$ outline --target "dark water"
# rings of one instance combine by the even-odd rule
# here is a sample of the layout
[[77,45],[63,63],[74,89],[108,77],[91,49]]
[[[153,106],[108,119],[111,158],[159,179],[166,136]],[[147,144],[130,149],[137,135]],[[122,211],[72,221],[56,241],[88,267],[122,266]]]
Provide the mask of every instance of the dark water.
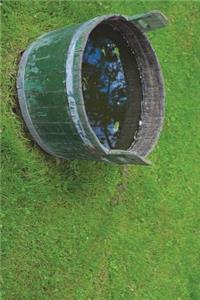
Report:
[[84,52],[82,70],[82,86],[86,110],[89,121],[92,128],[99,140],[106,148],[115,148],[120,134],[121,125],[125,117],[125,113],[127,109],[128,100],[127,93],[127,86],[120,56],[120,50],[116,43],[110,37],[97,32],[89,38]]

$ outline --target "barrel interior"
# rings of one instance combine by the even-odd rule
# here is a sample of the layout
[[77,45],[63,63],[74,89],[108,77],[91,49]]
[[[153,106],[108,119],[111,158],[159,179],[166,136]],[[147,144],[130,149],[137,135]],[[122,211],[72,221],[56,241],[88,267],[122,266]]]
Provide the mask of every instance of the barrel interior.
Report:
[[82,63],[82,89],[87,116],[91,127],[99,140],[103,146],[109,149],[128,149],[133,144],[140,126],[141,120],[142,87],[139,68],[133,46],[134,35],[127,28],[127,24],[113,20],[109,20],[101,23],[90,33],[84,51]]

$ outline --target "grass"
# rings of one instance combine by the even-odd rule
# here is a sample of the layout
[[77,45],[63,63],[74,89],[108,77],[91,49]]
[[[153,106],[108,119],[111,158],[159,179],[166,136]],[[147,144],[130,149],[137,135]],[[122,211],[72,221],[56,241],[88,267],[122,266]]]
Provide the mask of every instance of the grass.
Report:
[[[7,1],[1,2],[2,16],[2,123],[1,127],[2,141],[2,209],[3,222],[2,251],[3,299],[12,300],[81,299],[170,300],[200,300],[200,225],[199,160],[200,148],[199,143],[200,129],[199,114],[200,42],[199,38],[200,28],[199,18],[200,2],[168,1],[33,1]],[[164,127],[158,144],[150,159],[155,163],[150,167],[129,166],[128,168],[87,161],[60,161],[43,153],[33,144],[17,111],[15,82],[18,62],[22,51],[42,33],[74,23],[83,22],[95,16],[115,12],[130,15],[155,9],[159,9],[168,16],[170,23],[168,27],[148,34],[157,53],[164,73],[166,89],[166,115]]]

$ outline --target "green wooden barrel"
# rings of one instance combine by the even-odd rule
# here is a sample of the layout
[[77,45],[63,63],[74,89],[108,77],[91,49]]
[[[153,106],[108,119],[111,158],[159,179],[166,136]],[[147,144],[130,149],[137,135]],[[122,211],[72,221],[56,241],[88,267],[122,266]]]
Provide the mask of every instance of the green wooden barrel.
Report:
[[[19,102],[23,118],[33,138],[43,150],[50,154],[63,159],[83,159],[96,160],[120,164],[149,164],[145,158],[152,149],[158,138],[163,121],[164,109],[164,95],[163,82],[159,64],[154,51],[144,32],[166,25],[166,18],[158,12],[151,12],[147,14],[130,17],[119,15],[113,15],[97,17],[82,24],[70,26],[44,34],[29,46],[22,56],[19,68],[17,86]],[[87,114],[82,86],[82,66],[84,51],[90,36],[96,29],[106,25],[116,31],[116,36],[120,36],[128,43],[129,47],[134,54],[134,58],[128,60],[125,49],[121,54],[128,86],[129,107],[126,112],[125,120],[121,132],[121,143],[126,142],[126,136],[131,137],[130,131],[136,126],[130,145],[118,148],[110,149],[101,143],[91,125]]]

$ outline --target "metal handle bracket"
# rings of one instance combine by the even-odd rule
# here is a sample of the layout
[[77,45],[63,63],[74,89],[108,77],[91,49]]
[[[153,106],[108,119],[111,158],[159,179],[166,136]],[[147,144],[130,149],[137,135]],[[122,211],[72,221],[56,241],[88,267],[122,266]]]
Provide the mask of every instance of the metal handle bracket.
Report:
[[159,11],[158,10],[154,10],[143,14],[139,14],[132,16],[128,17],[128,20],[138,26],[142,31],[146,32],[154,30],[160,28],[164,27],[168,24],[168,20],[166,16]]

